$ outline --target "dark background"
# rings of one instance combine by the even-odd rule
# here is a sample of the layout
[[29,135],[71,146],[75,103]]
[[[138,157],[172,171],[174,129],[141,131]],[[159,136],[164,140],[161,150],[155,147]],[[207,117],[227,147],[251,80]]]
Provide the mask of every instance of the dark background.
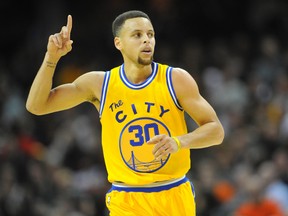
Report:
[[[271,199],[287,214],[288,198],[288,155],[287,151],[288,141],[288,79],[287,75],[288,63],[287,37],[288,33],[288,2],[284,0],[244,0],[240,1],[218,0],[197,0],[193,1],[173,0],[149,0],[145,1],[121,0],[93,1],[31,1],[26,1],[21,4],[15,1],[2,0],[0,4],[0,153],[0,216],[5,215],[55,216],[59,215],[107,215],[103,199],[110,186],[107,182],[100,141],[100,125],[97,111],[89,104],[83,104],[70,110],[43,116],[34,116],[26,111],[25,103],[29,89],[44,56],[49,35],[58,32],[66,22],[68,13],[73,16],[72,38],[74,42],[72,51],[59,62],[54,79],[55,85],[72,81],[78,76],[90,70],[108,70],[122,63],[121,54],[114,48],[111,27],[111,23],[118,14],[131,9],[143,10],[150,16],[156,32],[156,42],[155,61],[186,69],[198,82],[201,93],[214,107],[225,128],[226,136],[222,145],[206,149],[191,151],[192,168],[188,175],[195,185],[198,216],[220,216],[233,215],[241,205],[252,198]],[[196,124],[187,118],[189,129],[193,129]]]

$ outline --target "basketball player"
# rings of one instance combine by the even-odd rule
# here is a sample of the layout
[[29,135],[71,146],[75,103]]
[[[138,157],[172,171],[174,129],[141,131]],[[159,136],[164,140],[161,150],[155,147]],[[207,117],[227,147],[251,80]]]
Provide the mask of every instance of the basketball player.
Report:
[[[37,74],[31,87],[26,106],[31,113],[41,115],[68,109],[87,101],[93,104],[99,113],[102,126],[102,143],[105,162],[108,173],[108,180],[112,183],[112,187],[106,196],[106,204],[112,216],[132,215],[137,216],[159,215],[164,216],[192,216],[196,215],[193,184],[185,176],[190,168],[190,149],[198,149],[220,144],[224,136],[223,128],[214,110],[200,94],[196,82],[187,71],[152,61],[155,45],[155,33],[148,15],[140,11],[128,11],[118,16],[114,21],[112,26],[115,47],[121,52],[125,63],[108,71],[94,71],[83,74],[72,83],[64,84],[52,89],[52,80],[56,65],[60,58],[72,50],[72,41],[70,37],[72,26],[72,16],[68,16],[67,25],[62,27],[60,32],[50,36],[44,60]],[[188,133],[184,117],[184,111],[200,126]]]

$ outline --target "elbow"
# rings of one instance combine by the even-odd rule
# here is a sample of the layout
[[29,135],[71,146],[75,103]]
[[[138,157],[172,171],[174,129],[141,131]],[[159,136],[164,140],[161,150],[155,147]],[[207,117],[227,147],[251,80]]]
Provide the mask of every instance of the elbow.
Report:
[[41,113],[39,109],[27,101],[26,104],[26,110],[31,113],[35,115],[39,115],[37,116],[42,115],[44,114],[42,113]]
[[216,145],[219,145],[223,143],[225,135],[225,132],[223,127],[220,123],[217,130],[217,141]]

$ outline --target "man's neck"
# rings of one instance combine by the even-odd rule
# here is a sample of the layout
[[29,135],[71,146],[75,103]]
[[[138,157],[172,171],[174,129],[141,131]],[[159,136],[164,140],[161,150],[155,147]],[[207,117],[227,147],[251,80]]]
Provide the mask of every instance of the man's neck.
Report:
[[127,78],[130,82],[134,84],[138,84],[142,83],[151,75],[152,71],[152,65],[150,64],[151,65],[129,64],[125,63],[124,66],[124,68],[125,74]]

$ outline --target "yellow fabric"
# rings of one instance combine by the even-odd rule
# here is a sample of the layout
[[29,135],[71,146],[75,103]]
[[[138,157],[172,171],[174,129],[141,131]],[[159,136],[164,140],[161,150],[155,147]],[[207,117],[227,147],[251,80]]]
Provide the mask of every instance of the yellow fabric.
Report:
[[189,181],[178,186],[168,190],[164,190],[159,192],[154,192],[148,193],[136,192],[112,191],[106,195],[106,204],[110,212],[110,216],[196,216],[196,210],[194,197],[192,193],[192,189]]
[[102,125],[102,144],[108,175],[108,180],[111,182],[119,181],[132,185],[141,185],[153,183],[153,182],[167,180],[184,176],[190,168],[190,151],[187,149],[182,149],[176,153],[169,155],[166,159],[156,161],[152,153],[153,145],[148,145],[146,142],[155,135],[160,134],[167,134],[171,136],[178,136],[187,133],[187,128],[184,117],[184,111],[177,106],[171,95],[171,90],[169,91],[166,77],[169,66],[153,63],[154,73],[141,85],[127,84],[127,79],[120,76],[122,67],[117,67],[111,70],[107,89],[103,89],[102,94],[100,112],[100,118]]

